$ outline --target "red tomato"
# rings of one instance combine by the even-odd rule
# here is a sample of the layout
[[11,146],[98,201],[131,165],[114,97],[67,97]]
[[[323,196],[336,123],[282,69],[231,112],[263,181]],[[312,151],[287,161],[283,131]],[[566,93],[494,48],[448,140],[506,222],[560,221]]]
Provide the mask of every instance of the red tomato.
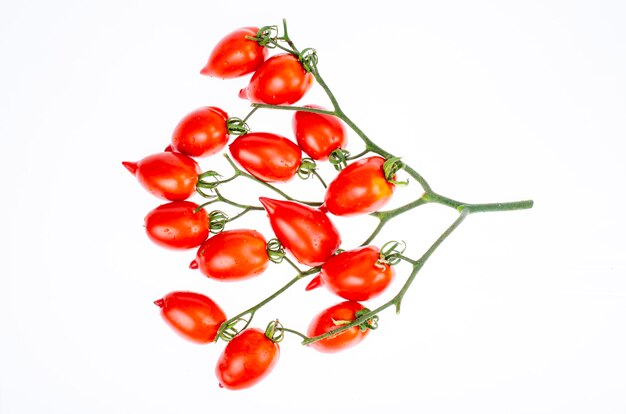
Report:
[[314,78],[312,74],[306,71],[296,56],[289,54],[280,54],[271,57],[262,64],[253,75],[247,87],[241,90],[239,96],[252,102],[279,105],[292,104],[300,100],[312,85]]
[[138,180],[143,187],[155,196],[164,199],[172,201],[181,201],[187,199],[195,192],[198,176],[201,172],[200,168],[194,160],[186,155],[174,152],[166,151],[148,156],[137,162],[124,162],[122,163]]
[[258,383],[269,374],[278,362],[280,354],[280,348],[278,344],[266,336],[264,332],[256,328],[248,328],[237,335],[227,344],[217,363],[215,372],[221,386],[228,389],[235,390],[248,388]]
[[[360,303],[352,301],[345,301],[326,309],[315,316],[308,327],[307,336],[312,337],[318,336],[340,327],[343,324],[353,322],[356,318],[356,313],[365,308]],[[330,353],[338,352],[354,346],[363,340],[370,330],[363,330],[358,326],[354,326],[336,335],[325,338],[309,344],[313,348],[321,352]]]
[[257,132],[255,133],[249,133],[239,136],[230,144],[229,148],[230,152],[237,162],[248,172],[255,177],[266,182],[284,182],[290,180],[296,173],[301,163],[302,158],[300,148],[290,140],[279,135],[269,133]]
[[148,213],[145,218],[145,227],[148,237],[156,244],[163,247],[173,249],[189,249],[198,246],[207,239],[209,232],[209,225],[210,221],[206,210],[202,209],[194,212],[198,205],[189,201],[176,201],[159,206]]
[[320,285],[326,286],[330,291],[347,300],[362,301],[372,298],[383,292],[394,278],[395,270],[388,264],[380,261],[380,250],[374,246],[364,246],[353,250],[342,252],[329,258],[322,266],[319,276],[312,280],[306,290],[309,290]]
[[323,264],[339,247],[341,243],[339,232],[327,215],[318,209],[295,202],[277,200],[261,197],[259,199],[268,214],[271,226],[276,236],[283,246],[300,262],[309,266],[317,266]]
[[204,157],[212,155],[224,148],[229,138],[228,128],[226,122],[228,118],[227,114],[221,109],[213,107],[203,107],[195,110],[188,114],[179,122],[174,131],[172,137],[171,149],[192,157]]
[[259,29],[255,27],[245,27],[236,30],[227,35],[219,41],[212,51],[206,65],[199,73],[223,79],[239,77],[255,71],[265,60],[268,54],[268,50],[253,40],[246,39],[247,36],[252,37],[256,37]]
[[374,156],[356,161],[342,170],[328,186],[325,196],[325,206],[328,211],[337,216],[347,216],[373,212],[383,207],[390,200],[396,185],[386,180],[383,169],[385,158]]
[[[347,134],[345,126],[341,120],[335,116],[303,111],[295,111],[292,121],[292,127],[298,144],[303,151],[313,159],[323,161],[328,159],[330,154],[336,149],[343,148],[347,145]],[[305,107],[320,109],[325,109],[315,105],[306,105]]]
[[234,281],[246,279],[259,275],[267,268],[269,261],[264,237],[258,232],[254,230],[228,230],[211,237],[204,242],[198,249],[196,257],[190,264],[190,268],[199,268],[202,273],[209,278],[224,281]]
[[208,297],[197,293],[176,291],[166,295],[161,299],[156,300],[154,303],[161,308],[161,314],[166,323],[177,333],[184,338],[192,342],[203,344],[212,342],[215,338],[218,330],[222,323],[226,321],[226,316],[220,307]]

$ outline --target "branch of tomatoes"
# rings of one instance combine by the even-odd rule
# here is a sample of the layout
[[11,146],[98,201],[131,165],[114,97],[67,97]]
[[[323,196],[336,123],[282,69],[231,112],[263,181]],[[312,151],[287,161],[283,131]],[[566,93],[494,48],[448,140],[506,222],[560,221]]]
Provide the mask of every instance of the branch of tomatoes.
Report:
[[[244,118],[230,117],[219,107],[204,107],[190,113],[175,128],[171,143],[165,152],[147,157],[136,163],[124,162],[124,166],[154,195],[172,202],[154,210],[146,218],[146,228],[151,239],[164,247],[182,249],[199,247],[190,267],[215,280],[241,280],[257,276],[265,271],[269,262],[287,263],[297,275],[262,301],[228,319],[215,302],[205,296],[188,292],[173,292],[156,301],[166,322],[183,337],[198,343],[214,342],[221,338],[228,343],[215,369],[222,386],[232,389],[246,388],[258,382],[274,367],[285,332],[299,336],[304,344],[323,352],[335,352],[354,346],[378,325],[378,314],[393,305],[398,313],[406,293],[424,264],[445,239],[472,213],[527,209],[533,206],[532,200],[478,204],[466,203],[438,194],[416,170],[372,141],[346,114],[319,71],[317,53],[311,47],[299,51],[288,35],[287,22],[283,19],[283,34],[274,26],[238,29],[219,42],[201,73],[226,79],[254,73],[247,86],[238,95],[250,101],[252,109]],[[314,276],[305,290],[324,286],[345,301],[322,311],[312,319],[306,334],[284,326],[275,318],[264,331],[249,326],[257,312],[307,276]],[[389,221],[426,203],[436,203],[456,210],[459,216],[417,260],[406,255],[404,242],[391,241],[378,247],[372,243]],[[328,216],[352,216],[368,214],[379,221],[362,245],[343,251],[341,235]],[[276,134],[252,131],[247,122],[260,109],[294,111],[293,128],[297,143]],[[259,207],[234,201],[222,195],[221,188],[240,177],[251,179],[283,198],[279,200],[261,196]],[[296,175],[304,178],[317,177],[325,189],[324,202],[296,200],[274,184],[288,181]],[[226,230],[229,223],[249,212],[265,210],[276,238],[267,241],[259,232],[249,229]],[[380,295],[395,276],[394,266],[404,262],[412,270],[401,288],[390,300],[372,310],[359,303]],[[231,156],[224,154],[234,173],[226,179],[213,170],[202,173],[192,157],[204,157],[219,153],[233,135],[237,137],[228,145]],[[381,210],[391,198],[396,187],[410,184],[396,177],[401,170],[422,187],[412,201],[390,210]],[[324,90],[332,105],[332,110],[313,105],[294,106],[315,82]],[[354,156],[347,150],[346,126],[363,141],[364,149]],[[318,172],[316,161],[327,161],[339,172],[328,185]],[[207,214],[204,207],[221,202],[241,211],[232,217],[218,209]],[[195,192],[207,200],[199,205],[185,200]],[[278,49],[286,53],[267,58],[267,49]],[[260,361],[260,354],[271,356]]]

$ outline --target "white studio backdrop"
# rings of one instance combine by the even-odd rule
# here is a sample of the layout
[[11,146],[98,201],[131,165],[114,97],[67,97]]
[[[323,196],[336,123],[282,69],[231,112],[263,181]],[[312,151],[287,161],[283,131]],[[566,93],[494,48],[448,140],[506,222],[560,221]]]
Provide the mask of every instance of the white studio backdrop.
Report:
[[[626,277],[624,205],[626,114],[626,5],[618,1],[286,2],[63,1],[0,2],[0,139],[2,143],[2,235],[0,291],[0,414],[67,413],[312,412],[533,413],[624,413],[626,409]],[[231,315],[257,302],[293,277],[285,266],[273,266],[261,277],[241,283],[218,284],[187,268],[194,252],[169,252],[150,244],[143,231],[143,215],[161,203],[147,194],[120,164],[164,149],[179,118],[204,105],[220,106],[233,116],[245,116],[249,106],[236,95],[247,79],[221,81],[198,74],[214,44],[225,34],[240,26],[278,24],[287,17],[292,37],[300,47],[316,47],[320,57],[319,68],[348,115],[380,145],[398,155],[424,175],[439,193],[473,203],[535,199],[533,210],[470,216],[431,258],[407,296],[399,317],[389,310],[381,315],[381,327],[353,350],[328,356],[300,346],[295,336],[284,339],[280,363],[268,378],[250,390],[233,393],[219,388],[212,370],[224,343],[200,346],[183,341],[165,326],[152,302],[171,290],[194,290],[213,297]],[[390,223],[379,240],[404,239],[417,257],[454,218],[454,211],[429,205]],[[257,314],[260,327],[276,316],[285,324],[304,331],[313,313],[339,300],[323,290],[304,292],[304,282]],[[291,136],[290,113],[259,111],[250,121],[252,128]],[[357,245],[374,223],[366,218],[337,220],[346,244]],[[240,226],[254,226],[271,236],[263,214],[242,219]],[[199,161],[204,169],[227,169],[221,157]],[[328,104],[316,86],[301,102]],[[307,194],[316,184],[293,182],[287,188]],[[407,269],[400,267],[391,291],[398,289]],[[241,195],[259,190],[242,184]]]

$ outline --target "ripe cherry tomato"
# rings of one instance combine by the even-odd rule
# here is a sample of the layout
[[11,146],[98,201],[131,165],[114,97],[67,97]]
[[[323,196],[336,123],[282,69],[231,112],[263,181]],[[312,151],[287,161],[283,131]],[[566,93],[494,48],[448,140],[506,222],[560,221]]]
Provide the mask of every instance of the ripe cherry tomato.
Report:
[[187,199],[195,192],[198,176],[201,172],[200,167],[192,158],[180,153],[166,151],[148,156],[137,162],[122,162],[131,174],[135,175],[139,182],[144,188],[155,196],[164,199],[172,201],[181,201]]
[[378,156],[374,156],[356,161],[342,170],[329,185],[326,191],[324,205],[328,211],[337,216],[347,216],[373,212],[383,207],[389,200],[393,194],[396,185],[387,181],[383,170],[384,158]]
[[221,386],[232,390],[236,390],[248,388],[258,383],[269,374],[278,362],[280,354],[280,348],[278,344],[267,337],[264,332],[256,328],[248,328],[237,335],[227,344],[217,363],[215,372]]
[[341,243],[339,232],[327,215],[319,209],[307,206],[296,202],[277,200],[261,197],[259,199],[268,214],[271,226],[276,236],[283,246],[300,262],[309,266],[317,266],[323,264],[339,247]]
[[[324,310],[314,317],[309,326],[307,332],[307,337],[313,337],[321,335],[340,327],[343,324],[349,323],[357,319],[356,313],[365,308],[360,303],[352,301],[345,301]],[[330,353],[338,352],[354,346],[363,340],[369,332],[369,329],[363,330],[358,326],[354,326],[336,335],[325,338],[309,344],[313,348],[321,352]]]
[[298,58],[291,54],[280,54],[271,57],[262,64],[253,75],[247,87],[241,90],[239,96],[252,102],[279,105],[292,104],[300,100],[312,85],[314,79],[312,74],[307,72],[298,59]]
[[264,237],[258,232],[254,230],[241,229],[224,231],[208,239],[199,247],[196,257],[190,264],[190,268],[199,268],[202,273],[209,278],[224,281],[234,281],[246,279],[259,275],[267,268],[269,261]]
[[255,41],[246,39],[247,36],[252,37],[256,37],[259,29],[255,27],[245,27],[236,30],[227,35],[219,41],[212,51],[206,65],[199,73],[223,79],[239,77],[255,71],[265,60],[268,54],[268,50]]
[[320,274],[307,285],[307,291],[323,284],[331,291],[344,299],[356,301],[363,301],[374,297],[383,292],[394,278],[395,270],[387,263],[381,261],[379,248],[375,246],[364,246],[348,251],[342,252],[329,258],[322,266]]
[[209,234],[209,218],[206,210],[202,209],[194,212],[198,205],[189,201],[176,201],[159,206],[148,213],[145,218],[145,227],[148,237],[156,244],[163,247],[173,249],[188,249],[196,247],[206,240]]
[[[303,151],[312,158],[316,160],[327,160],[332,151],[339,148],[344,148],[347,144],[347,134],[345,126],[339,118],[331,115],[302,111],[295,111],[292,121],[292,127],[298,144]],[[325,109],[315,105],[305,105],[305,107],[320,109]]]
[[203,295],[192,292],[175,291],[166,295],[161,299],[156,300],[154,303],[161,308],[161,314],[166,323],[177,333],[184,338],[192,342],[203,344],[212,342],[215,338],[220,325],[226,320],[226,316],[220,307],[211,299]]
[[285,182],[291,179],[296,173],[302,161],[301,152],[300,148],[290,140],[279,135],[269,133],[257,132],[255,133],[249,133],[239,136],[230,144],[229,148],[230,152],[237,162],[248,172],[255,177],[266,182]]
[[213,107],[203,107],[195,110],[185,116],[177,125],[172,136],[171,149],[192,157],[204,157],[212,155],[224,148],[229,138],[228,129],[226,123],[228,116],[223,110]]

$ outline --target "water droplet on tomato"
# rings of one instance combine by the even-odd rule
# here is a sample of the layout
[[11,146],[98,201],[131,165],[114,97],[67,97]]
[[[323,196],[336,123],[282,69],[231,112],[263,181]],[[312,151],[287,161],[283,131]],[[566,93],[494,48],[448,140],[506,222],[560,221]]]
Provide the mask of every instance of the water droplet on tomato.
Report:
[[197,260],[193,259],[189,266],[190,269],[198,269],[199,266]]

